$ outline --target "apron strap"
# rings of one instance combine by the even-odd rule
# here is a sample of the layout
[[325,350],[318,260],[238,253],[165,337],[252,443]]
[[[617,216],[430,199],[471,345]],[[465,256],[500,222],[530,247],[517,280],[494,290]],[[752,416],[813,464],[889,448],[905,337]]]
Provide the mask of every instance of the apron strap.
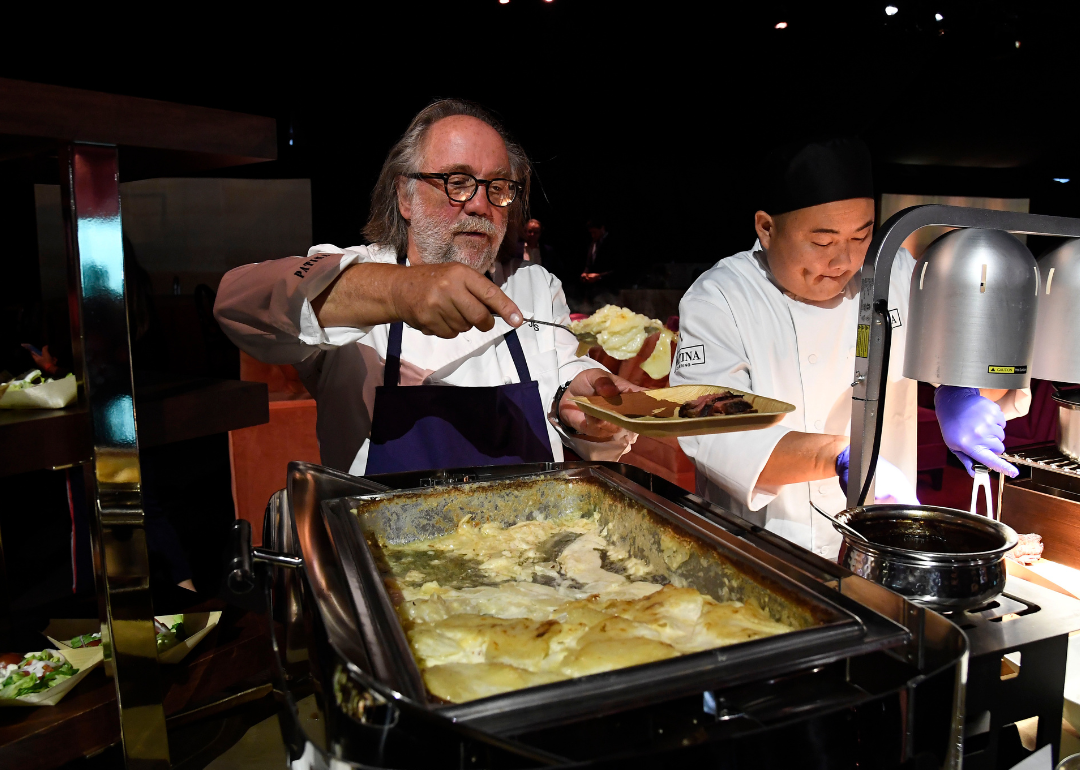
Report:
[[389,338],[384,369],[384,386],[393,387],[399,385],[403,327],[403,322],[396,322],[389,325]]
[[[387,351],[384,370],[384,386],[393,387],[399,385],[403,326],[403,322],[396,322],[390,325]],[[521,346],[516,334],[516,329],[512,329],[504,337],[515,365],[520,383],[533,381]],[[405,256],[400,254],[397,259],[398,264],[405,265]]]
[[520,382],[524,383],[532,380],[530,372],[519,340],[515,328],[503,336],[514,362]]
[[[388,346],[384,370],[384,386],[391,387],[399,385],[403,322],[397,322],[390,325]],[[512,329],[504,338],[515,365],[520,382],[530,382],[532,378],[519,340],[516,334],[516,329]]]
[[[399,385],[400,373],[400,360],[402,343],[403,327],[403,322],[390,323],[389,338],[384,370],[384,386],[392,387]],[[405,265],[407,257],[403,254],[397,256],[397,264]]]

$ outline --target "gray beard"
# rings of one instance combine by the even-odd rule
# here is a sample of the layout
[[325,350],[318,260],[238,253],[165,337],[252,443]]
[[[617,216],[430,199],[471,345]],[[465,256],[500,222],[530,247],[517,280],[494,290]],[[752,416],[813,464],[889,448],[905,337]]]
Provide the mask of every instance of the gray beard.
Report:
[[[488,220],[480,217],[471,217],[467,220],[455,222],[449,229],[444,229],[436,218],[427,217],[415,197],[413,203],[414,215],[409,225],[421,262],[431,264],[458,262],[474,268],[481,273],[487,273],[494,264],[497,254],[505,233],[505,227],[501,229]],[[463,232],[482,232],[489,237],[488,246],[481,252],[460,249],[455,242],[454,235]]]

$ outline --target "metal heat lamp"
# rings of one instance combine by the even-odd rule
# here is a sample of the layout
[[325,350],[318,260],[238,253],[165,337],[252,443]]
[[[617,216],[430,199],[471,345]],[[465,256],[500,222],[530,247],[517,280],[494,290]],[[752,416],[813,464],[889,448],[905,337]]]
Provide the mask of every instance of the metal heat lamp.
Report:
[[1080,383],[1080,346],[1073,342],[1080,331],[1080,240],[1073,240],[1062,245],[1040,258],[1038,264],[1041,277],[1041,284],[1032,373],[1034,377],[1057,382]]
[[[854,507],[873,497],[873,480],[880,444],[891,335],[888,301],[892,262],[907,236],[926,226],[960,227],[935,241],[916,265],[911,288],[904,376],[940,384],[985,388],[1020,388],[1028,385],[1034,348],[1038,291],[1045,284],[1029,251],[1012,233],[1080,238],[1080,219],[937,205],[909,207],[893,216],[876,232],[864,262],[853,390],[849,479],[848,507]],[[1056,340],[1067,338],[1069,332],[1060,330]]]

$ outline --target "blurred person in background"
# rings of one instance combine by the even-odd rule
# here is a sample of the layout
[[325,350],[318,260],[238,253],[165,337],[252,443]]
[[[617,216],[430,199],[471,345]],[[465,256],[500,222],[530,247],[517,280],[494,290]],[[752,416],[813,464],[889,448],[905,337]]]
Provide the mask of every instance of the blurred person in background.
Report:
[[541,244],[542,225],[536,218],[528,220],[523,231],[524,237],[518,244],[517,255],[524,262],[539,265],[547,265],[550,271],[554,262],[552,246],[545,244]]
[[606,304],[619,304],[618,295],[624,271],[623,258],[617,239],[608,231],[606,218],[595,214],[586,223],[586,229],[589,235],[589,242],[583,262],[579,262],[572,292],[572,309],[578,313],[590,314]]
[[594,215],[585,225],[591,239],[580,278],[581,282],[592,288],[599,290],[616,286],[619,269],[617,247],[613,246],[613,242],[607,228],[606,219]]

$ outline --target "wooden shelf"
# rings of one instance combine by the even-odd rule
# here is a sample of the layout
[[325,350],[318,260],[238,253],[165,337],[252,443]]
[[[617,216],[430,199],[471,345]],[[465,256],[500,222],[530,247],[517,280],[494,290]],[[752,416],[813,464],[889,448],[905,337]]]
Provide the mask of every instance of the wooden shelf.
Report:
[[[202,378],[177,379],[157,378],[144,382],[136,377],[135,399],[140,448],[147,448],[258,425],[269,421],[268,391],[265,383],[260,383]],[[62,467],[87,460],[92,455],[89,420],[85,408],[69,408],[61,410],[0,410],[0,441],[5,459],[0,465],[0,477],[36,470]]]
[[74,407],[60,410],[0,410],[0,445],[4,459],[0,464],[0,477],[36,470],[66,466],[86,460],[91,455],[89,418],[85,409]]
[[124,180],[197,172],[223,167],[277,159],[276,121],[272,118],[214,109],[0,78],[0,159],[54,155],[60,145],[72,142],[87,142],[120,146],[120,171]]
[[[114,680],[106,676],[101,666],[80,682],[56,707],[0,708],[0,767],[30,770],[53,768],[105,749],[121,740]],[[191,608],[192,613],[224,609],[221,623],[180,664],[160,667],[166,694],[164,704],[167,717],[195,709],[216,694],[238,683],[266,673],[267,682],[273,664],[272,650],[266,616],[248,612],[213,601]]]

